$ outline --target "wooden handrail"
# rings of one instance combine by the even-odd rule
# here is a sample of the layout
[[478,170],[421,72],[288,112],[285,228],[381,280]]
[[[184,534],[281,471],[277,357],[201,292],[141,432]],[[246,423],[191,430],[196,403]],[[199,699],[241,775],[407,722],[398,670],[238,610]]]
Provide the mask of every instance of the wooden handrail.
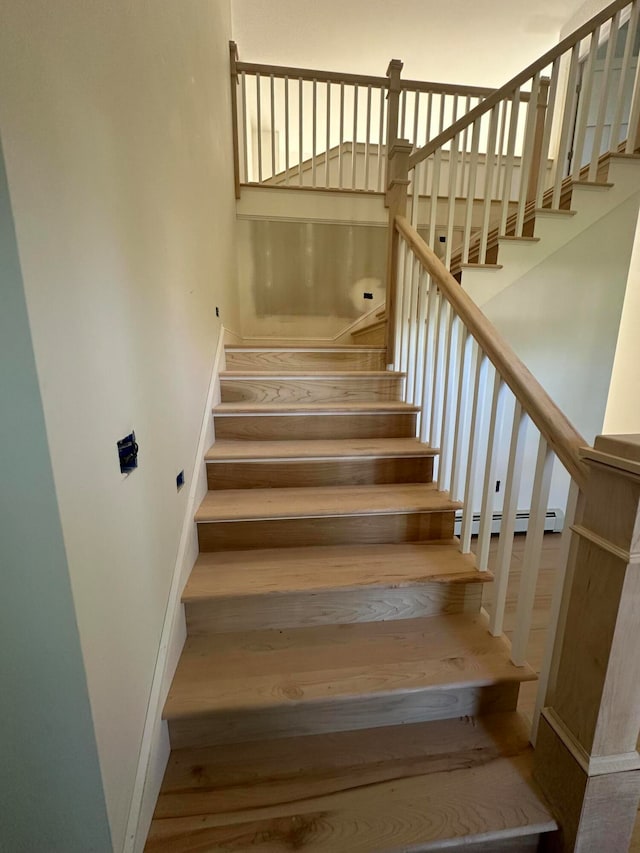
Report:
[[395,216],[395,226],[424,268],[434,279],[439,289],[482,349],[562,463],[581,489],[586,486],[587,468],[579,455],[579,450],[589,446],[587,441],[581,436],[508,344],[500,335],[488,319],[453,277],[443,264],[412,227],[405,216]]
[[459,133],[474,123],[478,118],[492,110],[497,104],[511,96],[515,90],[549,65],[601,25],[613,17],[617,12],[630,5],[631,0],[616,0],[601,11],[530,65],[490,95],[480,104],[471,110],[423,147],[415,151],[409,159],[409,169],[413,168],[455,137]]
[[429,81],[410,80],[402,78],[401,83],[402,90],[431,94],[454,95],[476,97],[487,97],[495,92],[495,88],[491,88],[462,84],[444,83]]
[[322,70],[244,62],[238,62],[236,66],[238,73],[258,74],[269,77],[299,79],[310,81],[341,83],[382,88],[388,87],[388,78],[375,76],[349,73],[333,72]]
[[[382,77],[350,73],[333,72],[322,70],[237,61],[236,66],[237,73],[257,74],[268,77],[299,79],[307,81],[341,83],[382,88],[387,88],[389,83],[388,76]],[[414,91],[434,94],[485,97],[494,93],[496,89],[469,85],[400,79],[401,90]],[[528,100],[528,94],[523,92],[523,100]]]

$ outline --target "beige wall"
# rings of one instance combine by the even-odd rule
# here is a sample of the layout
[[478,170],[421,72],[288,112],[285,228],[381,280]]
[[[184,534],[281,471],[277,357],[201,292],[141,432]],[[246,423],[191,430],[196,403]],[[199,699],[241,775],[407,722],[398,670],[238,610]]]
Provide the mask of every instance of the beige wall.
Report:
[[[237,324],[234,281],[234,219],[227,67],[230,15],[229,0],[157,0],[132,3],[127,0],[0,0],[0,123],[30,324],[114,850],[122,849],[153,674],[221,321],[233,329]],[[134,428],[140,445],[140,468],[127,479],[119,473],[115,442]],[[176,474],[185,469],[187,487],[176,493]]]

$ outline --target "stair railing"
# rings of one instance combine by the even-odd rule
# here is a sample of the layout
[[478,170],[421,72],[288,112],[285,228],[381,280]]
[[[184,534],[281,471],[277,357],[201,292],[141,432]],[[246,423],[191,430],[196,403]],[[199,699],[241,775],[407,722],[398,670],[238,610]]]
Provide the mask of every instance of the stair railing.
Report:
[[490,88],[402,79],[403,62],[392,59],[384,77],[241,62],[235,43],[230,42],[231,91],[234,138],[234,157],[237,198],[242,185],[281,186],[385,193],[387,184],[387,153],[397,136],[409,138],[414,149],[424,145],[462,115],[483,102],[494,90]]
[[[620,853],[627,851],[640,799],[640,756],[636,748],[640,727],[640,606],[640,436],[599,436],[591,449],[404,215],[396,215],[393,224],[399,281],[398,312],[405,320],[395,334],[408,341],[404,400],[420,405],[419,438],[440,449],[434,474],[438,487],[462,502],[460,550],[470,552],[475,510],[480,511],[475,561],[480,572],[488,571],[498,465],[506,472],[491,596],[484,609],[488,630],[496,637],[509,628],[512,662],[519,667],[530,661],[532,624],[550,490],[567,493],[562,537],[531,730],[531,740],[535,745],[534,776],[552,805],[562,831],[562,850],[604,850]],[[525,545],[515,597],[515,619],[507,606],[516,518],[520,506],[529,508]],[[392,159],[408,160],[409,153],[400,146]],[[402,195],[401,178],[394,185],[395,196]]]
[[638,129],[640,117],[640,65],[635,47],[638,32],[639,0],[616,0],[599,13],[409,157],[411,209],[410,216],[413,227],[426,228],[426,242],[439,252],[447,268],[457,275],[468,264],[494,264],[499,238],[531,236],[535,211],[542,207],[557,210],[565,206],[570,180],[597,181],[602,156],[608,152],[634,153],[640,139]]
[[[540,559],[555,458],[567,474],[556,474],[555,491],[560,494],[570,482],[564,515],[568,526],[573,523],[579,492],[586,484],[586,470],[578,451],[588,445],[501,336],[406,219],[397,215],[394,228],[398,236],[399,313],[408,320],[398,328],[399,350],[410,356],[403,365],[407,374],[404,401],[420,406],[419,439],[440,449],[436,470],[437,485],[463,504],[460,526],[460,550],[470,553],[475,516],[480,515],[476,551],[478,570],[487,571],[496,500],[497,469],[506,470],[500,516],[500,527],[492,600],[487,606],[490,633],[502,636],[517,512],[522,506],[530,509],[511,650],[513,664],[524,665],[527,656]],[[535,730],[551,665],[550,654],[542,675],[534,725]],[[559,612],[557,596],[552,616],[552,634]]]

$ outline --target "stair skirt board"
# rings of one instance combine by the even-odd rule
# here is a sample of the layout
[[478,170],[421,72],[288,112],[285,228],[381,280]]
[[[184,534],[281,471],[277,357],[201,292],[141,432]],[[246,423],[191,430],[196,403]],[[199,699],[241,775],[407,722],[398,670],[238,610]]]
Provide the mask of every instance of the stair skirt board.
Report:
[[[560,533],[564,528],[564,522],[565,518],[563,510],[556,508],[546,510],[544,528],[544,533]],[[530,512],[526,510],[518,510],[516,514],[514,533],[519,534],[527,533],[530,519]],[[494,512],[492,518],[491,535],[500,534],[502,523],[502,512]],[[463,510],[457,510],[455,516],[454,535],[461,536]],[[473,514],[472,535],[478,535],[480,526],[481,514],[477,512]]]

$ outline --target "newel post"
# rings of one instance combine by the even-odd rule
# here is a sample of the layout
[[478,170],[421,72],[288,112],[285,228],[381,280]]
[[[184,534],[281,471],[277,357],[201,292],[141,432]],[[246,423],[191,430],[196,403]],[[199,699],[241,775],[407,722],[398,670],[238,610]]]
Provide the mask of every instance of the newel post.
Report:
[[582,516],[573,527],[566,618],[560,649],[555,684],[550,687],[540,721],[535,752],[534,775],[559,820],[562,838],[549,842],[549,850],[619,853],[628,850],[640,797],[640,756],[636,750],[640,727],[640,435],[598,436],[593,447],[580,453],[589,467]]
[[389,214],[386,283],[386,335],[387,365],[394,361],[397,302],[398,250],[398,233],[395,227],[395,217],[399,215],[406,216],[407,200],[407,190],[409,182],[408,171],[408,159],[413,146],[406,140],[397,140],[390,149],[389,160],[389,180],[387,188],[387,195]]
[[[527,193],[526,200],[531,203],[536,200],[542,160],[545,125],[547,117],[548,96],[550,84],[550,78],[544,77],[540,79],[536,108],[534,134],[531,165],[528,176]],[[553,120],[551,115],[548,120]]]
[[387,122],[385,187],[387,191],[385,197],[385,203],[388,207],[388,188],[391,177],[390,164],[391,151],[398,138],[398,130],[400,107],[402,61],[397,59],[391,59],[385,75],[389,78],[387,101]]
[[240,199],[240,177],[239,154],[238,125],[237,90],[239,81],[237,68],[238,54],[237,44],[233,41],[229,41],[230,66],[231,102],[232,120],[233,152],[235,195],[236,199]]

